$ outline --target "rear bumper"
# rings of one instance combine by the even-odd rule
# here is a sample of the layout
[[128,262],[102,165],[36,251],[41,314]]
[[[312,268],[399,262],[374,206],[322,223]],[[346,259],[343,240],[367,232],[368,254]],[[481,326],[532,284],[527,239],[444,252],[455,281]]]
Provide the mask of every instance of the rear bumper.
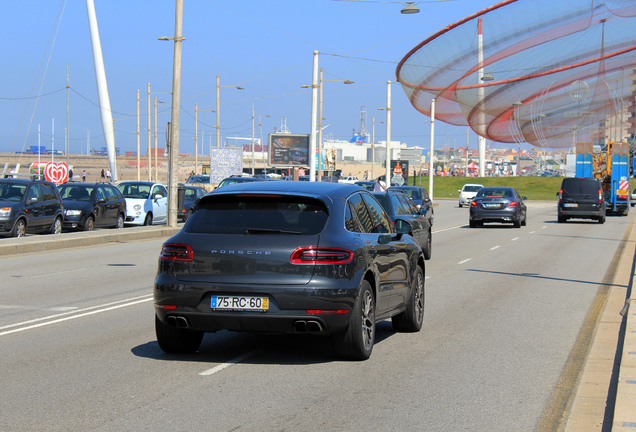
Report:
[[[329,334],[340,332],[348,327],[352,310],[358,293],[358,288],[319,288],[308,286],[227,286],[219,285],[211,286],[155,283],[154,293],[155,311],[160,321],[167,325],[178,326],[205,332],[214,332],[221,330],[273,333],[304,333]],[[264,312],[256,311],[217,310],[211,308],[211,296],[223,294],[231,295],[266,296],[269,300],[269,308]],[[348,312],[339,314],[331,313],[310,314],[306,310],[344,310]],[[173,309],[167,309],[165,305],[170,305]]]

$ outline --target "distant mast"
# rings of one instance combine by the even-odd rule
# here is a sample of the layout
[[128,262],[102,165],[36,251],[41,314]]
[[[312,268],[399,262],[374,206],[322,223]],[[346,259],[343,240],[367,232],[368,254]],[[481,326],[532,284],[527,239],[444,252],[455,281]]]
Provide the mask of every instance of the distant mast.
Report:
[[110,168],[113,181],[117,181],[116,156],[113,121],[108,91],[104,63],[94,4],[94,0],[86,0],[86,2],[91,40],[99,102],[102,125],[107,151]]

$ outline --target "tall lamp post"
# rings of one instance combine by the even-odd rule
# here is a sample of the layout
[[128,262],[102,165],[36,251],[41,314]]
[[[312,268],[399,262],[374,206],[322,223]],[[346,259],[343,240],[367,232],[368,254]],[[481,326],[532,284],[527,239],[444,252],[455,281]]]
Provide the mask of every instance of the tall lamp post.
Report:
[[209,109],[203,110],[198,108],[198,103],[195,103],[195,139],[194,137],[195,143],[195,164],[194,175],[198,174],[198,113],[199,111],[203,111],[216,112],[215,110],[211,110]]
[[[319,158],[317,166],[318,166],[316,174],[317,181],[321,181],[322,177],[321,168],[323,159],[322,156],[322,132],[323,128],[322,124],[323,120],[323,82],[337,82],[347,84],[353,84],[355,81],[347,80],[323,80],[323,70],[324,69],[320,68],[318,90],[319,88],[318,106],[319,104],[318,115],[318,158]],[[313,88],[313,85],[302,85],[301,88]]]
[[390,144],[391,140],[391,81],[387,81],[387,104],[386,108],[378,108],[378,110],[386,110],[386,126],[387,130],[386,135],[386,142],[385,183],[387,190],[390,186],[390,173],[391,153],[390,155],[391,148]]
[[229,85],[220,85],[220,79],[218,73],[216,76],[216,136],[216,141],[217,147],[220,147],[220,88],[225,87],[234,88],[239,90],[243,90],[244,88],[239,86]]
[[174,40],[173,69],[172,96],[171,116],[169,164],[168,221],[168,227],[176,227],[177,223],[178,166],[179,144],[179,125],[180,103],[181,69],[182,45],[182,30],[183,0],[176,0],[175,11],[175,34],[173,38],[165,37],[158,38],[161,40]]

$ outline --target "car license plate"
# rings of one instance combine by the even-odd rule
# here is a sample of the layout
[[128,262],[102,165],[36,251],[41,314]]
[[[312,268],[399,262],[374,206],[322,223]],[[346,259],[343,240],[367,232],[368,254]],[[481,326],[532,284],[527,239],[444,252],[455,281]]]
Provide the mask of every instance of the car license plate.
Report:
[[564,207],[578,207],[578,203],[564,203]]
[[218,310],[242,310],[263,311],[268,310],[269,302],[268,297],[235,296],[212,296],[211,301],[211,308]]
[[488,208],[499,208],[500,206],[500,204],[496,204],[490,203],[489,204],[485,204],[485,207]]

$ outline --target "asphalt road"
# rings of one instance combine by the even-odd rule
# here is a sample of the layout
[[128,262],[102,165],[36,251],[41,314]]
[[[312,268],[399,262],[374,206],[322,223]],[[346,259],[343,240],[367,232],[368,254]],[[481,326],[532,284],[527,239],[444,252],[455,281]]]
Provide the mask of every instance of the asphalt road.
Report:
[[586,317],[633,216],[609,217],[605,225],[583,221],[557,225],[554,203],[529,203],[527,227],[488,225],[479,229],[468,229],[468,208],[458,208],[456,201],[442,201],[435,209],[432,259],[426,262],[426,315],[422,332],[413,334],[394,333],[389,322],[381,323],[371,360],[364,362],[335,361],[327,338],[249,335],[224,332],[206,335],[199,354],[178,356],[164,354],[157,346],[154,335],[151,289],[162,239],[135,241],[0,257],[1,284],[0,289],[0,431],[136,430],[293,431],[533,431],[537,427]]

